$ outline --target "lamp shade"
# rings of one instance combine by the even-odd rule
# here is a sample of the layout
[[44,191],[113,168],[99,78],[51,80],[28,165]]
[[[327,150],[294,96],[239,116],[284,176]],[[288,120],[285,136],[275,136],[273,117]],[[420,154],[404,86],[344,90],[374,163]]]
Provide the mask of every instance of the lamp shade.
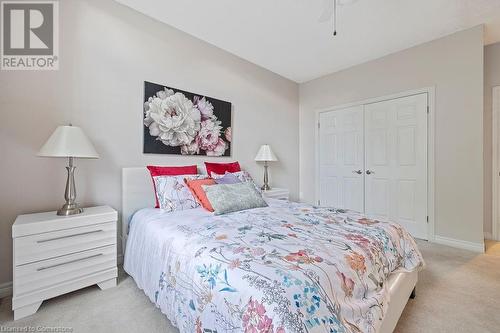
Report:
[[98,158],[99,156],[94,147],[81,128],[74,126],[58,126],[46,142],[41,148],[37,155],[44,157],[66,157],[89,158]]
[[278,161],[277,157],[276,156],[273,152],[269,145],[262,145],[259,150],[255,158],[255,161]]

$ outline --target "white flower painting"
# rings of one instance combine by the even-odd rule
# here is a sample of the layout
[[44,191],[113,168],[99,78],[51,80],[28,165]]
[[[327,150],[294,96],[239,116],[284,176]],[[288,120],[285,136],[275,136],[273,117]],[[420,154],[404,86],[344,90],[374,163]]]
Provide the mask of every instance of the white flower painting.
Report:
[[144,153],[220,156],[230,156],[230,148],[232,136],[231,123],[231,103],[166,87],[145,81],[145,96],[143,121],[144,127]]

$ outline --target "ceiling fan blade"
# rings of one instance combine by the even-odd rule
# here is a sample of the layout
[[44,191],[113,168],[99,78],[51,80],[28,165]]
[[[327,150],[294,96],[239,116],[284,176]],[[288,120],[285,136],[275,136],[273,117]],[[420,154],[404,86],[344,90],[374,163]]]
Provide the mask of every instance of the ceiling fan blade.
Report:
[[323,12],[319,18],[318,17],[318,22],[322,22],[321,23],[330,21],[332,18],[334,9],[333,2],[334,0],[324,0],[323,3]]

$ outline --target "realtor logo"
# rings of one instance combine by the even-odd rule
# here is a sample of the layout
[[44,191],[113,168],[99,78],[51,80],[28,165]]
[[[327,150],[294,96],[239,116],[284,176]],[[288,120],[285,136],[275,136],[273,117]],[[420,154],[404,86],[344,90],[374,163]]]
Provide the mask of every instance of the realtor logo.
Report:
[[57,70],[59,61],[58,56],[58,1],[1,1],[1,64],[0,69],[5,70]]

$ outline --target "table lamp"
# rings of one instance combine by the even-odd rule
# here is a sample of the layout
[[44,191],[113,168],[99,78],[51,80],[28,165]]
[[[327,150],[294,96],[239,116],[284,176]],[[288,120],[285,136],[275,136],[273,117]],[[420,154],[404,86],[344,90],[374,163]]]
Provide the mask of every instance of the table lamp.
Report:
[[61,157],[68,158],[67,175],[66,187],[64,196],[66,201],[62,208],[57,211],[57,215],[66,216],[83,213],[83,209],[76,202],[76,193],[74,175],[75,166],[73,164],[73,158],[99,158],[99,157],[94,147],[80,127],[70,125],[68,126],[58,126],[46,142],[41,148],[37,155],[43,157]]
[[255,161],[262,162],[264,162],[264,183],[262,187],[260,188],[265,191],[266,191],[271,189],[268,183],[268,162],[274,161],[278,161],[277,157],[275,155],[269,145],[262,145],[259,150],[255,158]]

